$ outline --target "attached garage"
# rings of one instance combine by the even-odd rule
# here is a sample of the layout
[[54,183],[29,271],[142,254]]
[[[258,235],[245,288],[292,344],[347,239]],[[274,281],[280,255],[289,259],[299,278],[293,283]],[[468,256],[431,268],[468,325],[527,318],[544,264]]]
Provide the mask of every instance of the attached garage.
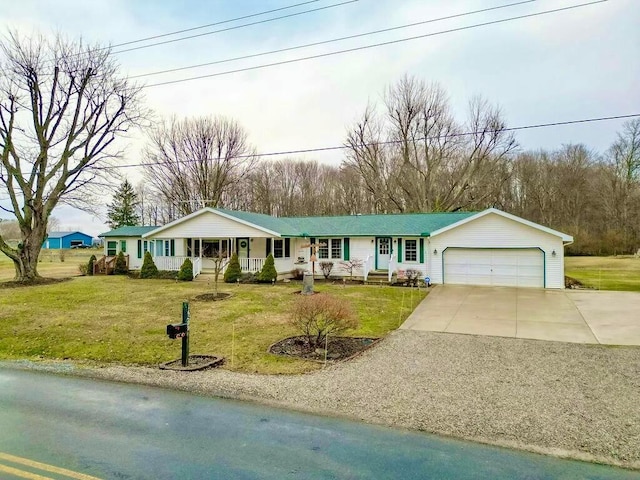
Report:
[[430,279],[434,283],[543,288],[564,288],[564,246],[574,241],[571,236],[496,209],[488,209],[430,233],[428,246]]
[[544,287],[544,252],[538,248],[526,249],[495,249],[449,248],[443,252],[444,270],[444,283],[495,286]]

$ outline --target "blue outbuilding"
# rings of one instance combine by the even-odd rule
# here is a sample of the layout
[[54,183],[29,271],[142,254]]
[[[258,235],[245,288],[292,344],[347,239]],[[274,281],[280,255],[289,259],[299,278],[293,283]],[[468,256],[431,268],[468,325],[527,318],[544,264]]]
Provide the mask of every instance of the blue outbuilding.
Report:
[[91,246],[93,241],[93,237],[78,231],[69,231],[67,232],[50,232],[43,244],[43,248],[48,249],[67,249],[79,246]]

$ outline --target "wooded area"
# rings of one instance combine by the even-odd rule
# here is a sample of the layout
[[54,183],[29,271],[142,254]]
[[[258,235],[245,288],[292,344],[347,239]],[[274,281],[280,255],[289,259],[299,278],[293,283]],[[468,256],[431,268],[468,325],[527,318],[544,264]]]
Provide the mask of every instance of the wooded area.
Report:
[[524,151],[519,148],[515,137],[507,128],[499,108],[479,97],[470,99],[467,118],[461,122],[455,119],[445,90],[437,84],[429,84],[406,76],[386,91],[381,105],[370,104],[356,123],[347,131],[342,164],[335,166],[314,161],[257,159],[242,127],[228,119],[204,118],[164,125],[152,133],[145,166],[147,180],[138,186],[142,223],[159,225],[206,206],[252,211],[278,216],[335,215],[448,211],[473,211],[494,207],[573,235],[576,241],[566,250],[570,254],[604,255],[636,252],[640,247],[640,119],[629,120],[606,152],[596,152],[583,145],[564,144],[555,150]]

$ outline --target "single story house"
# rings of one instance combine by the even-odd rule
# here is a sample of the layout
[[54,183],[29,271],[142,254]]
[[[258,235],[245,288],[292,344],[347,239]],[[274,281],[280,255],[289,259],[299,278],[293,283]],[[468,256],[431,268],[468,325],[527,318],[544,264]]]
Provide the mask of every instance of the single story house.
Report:
[[130,255],[130,268],[140,268],[144,252],[150,251],[159,269],[178,270],[185,258],[192,258],[195,274],[213,268],[213,258],[219,254],[229,258],[234,251],[238,254],[242,270],[246,272],[259,272],[268,254],[273,254],[278,275],[285,278],[298,268],[320,274],[319,262],[333,262],[332,276],[347,276],[348,270],[342,261],[358,260],[363,264],[352,273],[366,279],[374,272],[387,275],[390,280],[394,272],[401,277],[408,269],[417,270],[432,283],[510,286],[564,289],[564,246],[574,241],[571,236],[493,208],[477,212],[393,214],[314,217],[274,217],[262,214],[213,208],[204,208],[160,227],[123,227],[100,235],[105,241],[105,256],[113,256],[122,250]]
[[92,246],[93,238],[92,236],[78,231],[67,231],[63,232],[49,232],[47,237],[43,243],[42,248],[47,249],[67,249],[81,245]]

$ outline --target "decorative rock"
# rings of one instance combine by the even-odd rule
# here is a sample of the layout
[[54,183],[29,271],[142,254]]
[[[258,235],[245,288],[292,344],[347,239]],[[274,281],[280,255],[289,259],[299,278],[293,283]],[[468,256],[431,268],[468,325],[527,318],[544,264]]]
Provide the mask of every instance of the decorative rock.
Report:
[[309,272],[305,272],[303,276],[303,283],[302,294],[305,295],[311,295],[315,292],[313,292],[314,279],[312,273]]

